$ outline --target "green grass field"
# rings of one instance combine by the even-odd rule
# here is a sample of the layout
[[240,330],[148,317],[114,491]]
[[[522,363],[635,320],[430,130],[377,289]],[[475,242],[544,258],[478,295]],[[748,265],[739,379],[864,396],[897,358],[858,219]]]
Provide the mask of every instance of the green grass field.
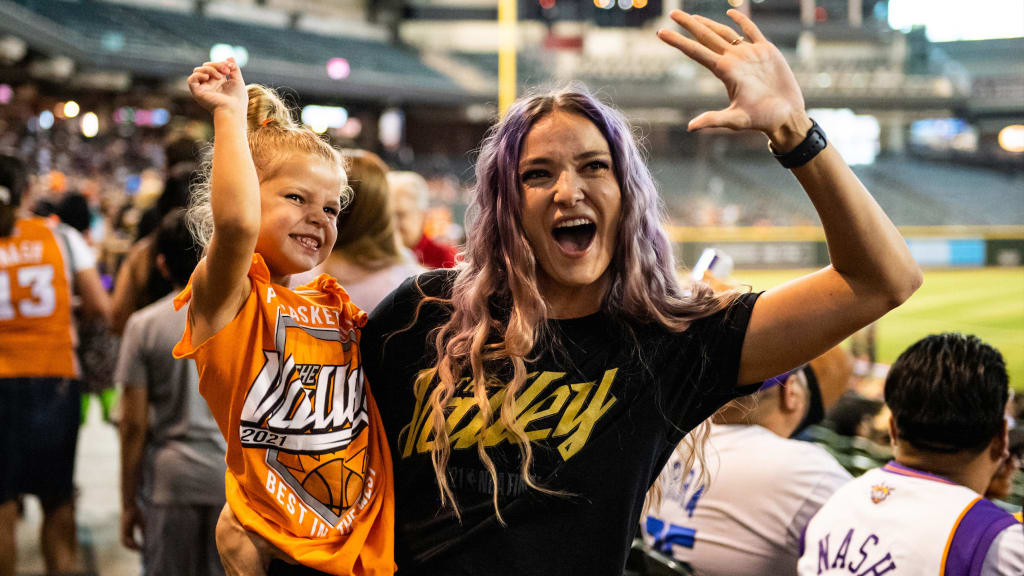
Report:
[[[999,349],[1007,362],[1011,385],[1015,389],[1024,392],[1024,268],[981,268],[977,269],[947,269],[925,270],[923,286],[907,302],[880,320],[877,333],[878,357],[880,362],[891,363],[909,345],[926,335],[946,331],[955,331],[974,334]],[[736,280],[752,285],[755,290],[764,290],[799,276],[807,270],[774,270],[768,271],[740,270],[735,273]]]

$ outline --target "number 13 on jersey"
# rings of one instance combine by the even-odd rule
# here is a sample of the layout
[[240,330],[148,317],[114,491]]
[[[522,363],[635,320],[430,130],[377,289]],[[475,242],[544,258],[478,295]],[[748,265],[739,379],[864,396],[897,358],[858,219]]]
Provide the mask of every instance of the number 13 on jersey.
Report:
[[[12,271],[0,271],[0,321],[13,319],[16,314],[26,318],[48,317],[54,313],[56,306],[56,292],[53,285],[54,271],[52,265],[39,265],[22,267]],[[12,272],[15,282],[12,288]]]

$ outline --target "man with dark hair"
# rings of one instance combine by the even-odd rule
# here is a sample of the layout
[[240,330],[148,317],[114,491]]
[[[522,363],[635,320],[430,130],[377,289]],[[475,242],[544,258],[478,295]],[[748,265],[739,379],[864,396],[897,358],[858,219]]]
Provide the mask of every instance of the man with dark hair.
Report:
[[178,209],[164,218],[155,234],[156,268],[175,288],[167,296],[131,315],[126,325],[115,381],[123,390],[121,430],[122,444],[122,543],[129,548],[142,550],[145,573],[150,576],[183,574],[204,575],[223,575],[215,544],[214,529],[224,500],[225,443],[199,391],[197,370],[193,361],[173,358],[170,352],[184,330],[187,310],[175,310],[171,302],[177,291],[186,284],[199,259],[199,252],[185,224],[184,210]]
[[872,470],[838,490],[811,521],[804,537],[805,549],[798,565],[800,575],[838,574],[877,575],[885,574],[1024,575],[1024,527],[1012,516],[981,496],[1008,454],[1007,424],[1003,413],[1008,399],[1008,377],[1001,353],[973,336],[948,333],[926,337],[908,348],[891,368],[885,384],[885,400],[891,411],[890,427],[895,459],[882,468]]

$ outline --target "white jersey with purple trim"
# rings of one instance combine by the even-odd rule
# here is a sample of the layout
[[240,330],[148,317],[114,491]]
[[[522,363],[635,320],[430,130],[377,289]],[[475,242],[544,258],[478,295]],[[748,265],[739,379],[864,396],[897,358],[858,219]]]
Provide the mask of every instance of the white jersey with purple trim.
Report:
[[885,467],[868,471],[836,492],[809,523],[804,539],[804,550],[798,564],[798,575],[911,576],[1020,576],[1024,575],[1024,528],[1015,518],[972,490],[943,478],[890,462]]
[[756,576],[793,574],[799,557],[799,540],[809,519],[840,486],[851,480],[851,476],[822,447],[806,442],[784,438],[758,425],[712,425],[707,449],[707,462],[712,481],[706,486],[701,482],[699,462],[684,478],[685,466],[679,454],[674,454],[659,479],[663,497],[658,505],[652,505],[644,522],[644,539],[647,545],[687,563],[701,576]]

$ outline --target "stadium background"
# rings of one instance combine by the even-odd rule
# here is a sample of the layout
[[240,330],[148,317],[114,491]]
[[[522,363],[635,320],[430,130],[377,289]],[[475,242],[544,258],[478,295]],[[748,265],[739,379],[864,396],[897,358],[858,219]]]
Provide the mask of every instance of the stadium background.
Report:
[[[793,178],[766,153],[764,137],[715,131],[687,134],[685,121],[701,111],[727,103],[717,79],[655,39],[654,30],[669,23],[665,14],[678,7],[722,21],[729,6],[748,12],[791,62],[812,113],[906,237],[925,272],[924,288],[878,325],[879,361],[890,363],[903,348],[925,334],[945,330],[971,331],[1000,348],[1008,361],[1012,386],[1024,391],[1024,61],[1024,5],[1017,0],[980,0],[971,5],[945,0],[513,0],[517,23],[502,29],[495,0],[0,0],[0,148],[30,158],[40,176],[36,186],[56,198],[70,189],[84,193],[94,209],[91,237],[109,270],[115,269],[133,239],[134,219],[159,196],[165,168],[163,145],[178,134],[207,139],[211,130],[205,114],[189,100],[184,78],[198,62],[234,56],[243,66],[246,80],[282,88],[307,123],[339,145],[377,151],[393,168],[419,170],[432,184],[430,233],[454,242],[460,240],[475,147],[497,114],[502,42],[515,42],[513,83],[518,92],[580,80],[627,113],[645,142],[682,261],[692,266],[703,247],[715,247],[733,256],[737,279],[762,290],[828,261],[815,211]],[[119,566],[125,553],[92,546],[99,565]],[[101,457],[109,431],[85,427],[81,447],[94,437]],[[18,564],[20,572],[40,571],[29,551]],[[19,543],[35,537],[19,529]],[[103,527],[90,539],[103,542]]]

